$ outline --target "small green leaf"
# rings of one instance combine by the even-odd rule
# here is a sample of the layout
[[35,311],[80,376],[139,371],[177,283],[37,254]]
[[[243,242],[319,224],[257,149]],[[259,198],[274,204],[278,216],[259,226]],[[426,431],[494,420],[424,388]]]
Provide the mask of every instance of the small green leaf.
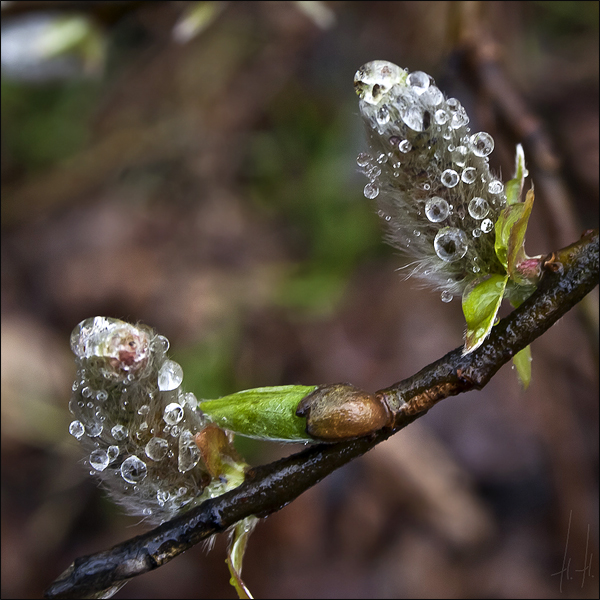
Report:
[[511,279],[520,285],[529,285],[532,283],[526,277],[522,276],[518,266],[529,258],[524,250],[525,235],[534,200],[534,192],[532,188],[527,193],[525,202],[522,204],[514,205],[511,208],[523,207],[519,217],[514,223],[510,231],[507,250],[508,273]]
[[531,381],[531,363],[532,359],[531,354],[531,348],[529,345],[517,353],[513,358],[513,363],[515,367],[521,384],[526,391]]
[[519,203],[506,207],[501,213],[495,225],[495,251],[498,258],[504,267],[508,270],[508,250],[510,234],[513,226],[522,216],[524,211],[524,204]]
[[[527,258],[524,249],[524,245],[525,233],[532,208],[534,197],[533,190],[529,190],[527,194],[525,202],[510,205],[502,211],[495,226],[495,251],[499,260],[510,274],[512,270],[514,276],[516,266],[523,260]],[[525,284],[531,284],[528,280]]]
[[525,166],[525,160],[523,148],[521,144],[518,144],[516,153],[515,178],[507,182],[505,188],[507,201],[506,201],[508,206],[515,204],[520,202],[525,177],[529,174]]
[[509,276],[497,275],[491,275],[484,279],[478,279],[468,286],[463,294],[462,305],[467,325],[463,355],[471,352],[481,345],[489,333],[495,321],[504,293]]
[[249,537],[257,523],[259,519],[252,515],[237,523],[233,531],[231,540],[228,546],[226,562],[231,575],[230,584],[235,588],[239,598],[244,600],[253,598],[241,577],[243,559]]
[[281,386],[257,388],[238,392],[218,399],[200,401],[199,409],[214,423],[237,434],[258,439],[280,441],[314,441],[306,431],[306,419],[295,414],[301,400],[315,390],[317,386],[286,385]]

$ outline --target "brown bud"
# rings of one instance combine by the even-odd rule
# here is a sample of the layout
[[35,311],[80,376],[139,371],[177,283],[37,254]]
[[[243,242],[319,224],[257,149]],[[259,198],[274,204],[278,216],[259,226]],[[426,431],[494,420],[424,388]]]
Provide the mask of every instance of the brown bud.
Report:
[[297,407],[296,414],[307,419],[307,432],[314,438],[330,442],[338,441],[367,435],[376,431],[387,425],[391,424],[392,418],[391,412],[383,400],[348,383],[320,386],[304,398]]

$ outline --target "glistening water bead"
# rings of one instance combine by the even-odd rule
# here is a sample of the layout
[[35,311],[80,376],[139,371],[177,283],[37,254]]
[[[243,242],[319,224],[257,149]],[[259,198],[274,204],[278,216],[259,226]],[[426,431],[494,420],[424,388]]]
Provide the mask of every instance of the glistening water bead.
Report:
[[364,186],[364,196],[368,199],[373,199],[377,197],[379,193],[379,187],[375,184],[371,182]]
[[488,213],[490,209],[488,204],[486,200],[480,197],[475,197],[469,202],[468,209],[469,214],[476,220],[480,220],[484,218]]
[[451,188],[455,187],[459,183],[459,178],[458,174],[455,170],[451,169],[446,169],[441,176],[441,181],[446,187]]
[[94,451],[90,454],[89,461],[91,466],[98,471],[102,471],[108,466],[109,462],[109,458],[107,452],[103,450],[99,449]]
[[471,184],[475,182],[477,175],[476,169],[472,167],[469,167],[464,169],[461,175],[461,178],[463,182],[467,184]]
[[434,249],[439,258],[446,262],[454,262],[464,257],[468,249],[468,239],[465,233],[460,229],[452,227],[445,227],[436,234],[434,241]]
[[157,437],[153,437],[146,445],[145,450],[146,455],[151,459],[155,461],[159,461],[163,459],[167,454],[169,445],[167,441],[161,438]]
[[78,420],[74,420],[69,427],[69,431],[71,435],[78,439],[82,437],[85,433],[85,429],[82,423]]
[[159,370],[158,377],[158,389],[161,391],[171,391],[177,389],[181,384],[183,380],[183,371],[180,365],[174,361],[166,360]]
[[479,157],[487,157],[493,151],[494,147],[494,141],[491,135],[486,132],[480,132],[471,136],[470,141],[474,154]]
[[407,82],[418,95],[422,94],[429,88],[430,84],[430,80],[429,75],[421,71],[416,71],[408,75]]
[[120,470],[122,478],[127,482],[133,484],[141,482],[147,476],[147,469],[146,464],[134,455],[124,460]]
[[447,201],[440,197],[435,196],[431,198],[426,202],[425,209],[425,213],[430,222],[440,222],[444,220],[448,217],[450,210]]
[[177,403],[170,403],[165,407],[163,417],[164,421],[169,425],[174,425],[180,422],[183,418],[184,412],[181,406]]

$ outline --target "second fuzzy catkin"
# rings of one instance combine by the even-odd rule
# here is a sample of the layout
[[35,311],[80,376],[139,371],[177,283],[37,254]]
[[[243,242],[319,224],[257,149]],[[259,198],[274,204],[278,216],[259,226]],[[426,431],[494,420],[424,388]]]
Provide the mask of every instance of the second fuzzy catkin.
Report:
[[376,200],[380,217],[385,221],[387,241],[413,259],[411,275],[441,291],[443,301],[450,301],[454,295],[461,294],[472,279],[489,274],[505,272],[494,251],[495,234],[494,225],[507,203],[503,184],[489,169],[488,158],[494,147],[494,139],[486,132],[470,133],[468,114],[456,98],[446,98],[429,75],[420,71],[410,73],[387,61],[373,61],[358,69],[353,82],[360,99],[360,113],[366,125],[369,153],[360,153],[357,163],[369,180],[364,189],[365,198]]

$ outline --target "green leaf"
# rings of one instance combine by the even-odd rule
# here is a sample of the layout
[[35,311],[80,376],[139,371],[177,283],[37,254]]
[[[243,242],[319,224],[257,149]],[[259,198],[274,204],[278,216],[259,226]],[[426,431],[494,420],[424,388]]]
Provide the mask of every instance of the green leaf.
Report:
[[504,293],[509,276],[497,275],[491,275],[484,279],[478,279],[468,286],[463,294],[462,305],[467,325],[463,355],[471,352],[481,345],[489,333],[495,321]]
[[522,386],[526,390],[530,384],[531,378],[531,363],[532,359],[531,354],[531,348],[529,345],[517,353],[513,358],[513,363],[516,369],[518,377]]
[[529,258],[525,252],[524,244],[525,240],[525,235],[534,200],[534,191],[532,189],[527,192],[525,203],[516,205],[510,208],[522,207],[521,214],[511,227],[508,243],[507,251],[508,273],[511,279],[520,285],[530,285],[531,281],[522,275],[518,266]]
[[226,562],[231,575],[230,584],[236,589],[239,599],[251,599],[253,598],[241,577],[243,559],[249,537],[257,523],[259,519],[252,515],[237,523],[233,531],[232,537],[228,546]]
[[521,144],[518,144],[516,153],[515,178],[507,182],[505,187],[507,200],[506,201],[509,206],[520,202],[525,177],[529,174],[525,166],[525,160],[523,148]]
[[[529,217],[531,213],[534,197],[533,189],[527,192],[526,202],[511,205],[504,209],[501,213],[495,226],[495,251],[500,261],[510,274],[515,274],[515,267],[523,260],[528,258],[524,250],[524,240]],[[532,283],[527,280],[525,284]]]
[[214,423],[237,434],[258,439],[280,441],[314,441],[306,431],[306,418],[296,416],[296,410],[301,400],[318,387],[316,386],[287,385],[281,386],[257,388],[238,392],[218,399],[201,401],[199,405],[200,410]]

